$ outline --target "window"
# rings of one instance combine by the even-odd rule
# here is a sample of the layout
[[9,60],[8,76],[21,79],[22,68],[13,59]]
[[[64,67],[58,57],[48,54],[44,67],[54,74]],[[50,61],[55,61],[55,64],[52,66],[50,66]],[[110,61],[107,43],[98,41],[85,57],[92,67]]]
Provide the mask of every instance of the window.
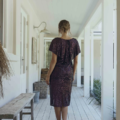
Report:
[[3,0],[0,0],[0,41],[3,46]]
[[45,47],[46,51],[45,56],[46,54],[46,68],[50,68],[49,67],[51,60],[52,56],[52,52],[50,50],[49,52],[49,47],[51,43],[52,42],[46,42],[46,46]]

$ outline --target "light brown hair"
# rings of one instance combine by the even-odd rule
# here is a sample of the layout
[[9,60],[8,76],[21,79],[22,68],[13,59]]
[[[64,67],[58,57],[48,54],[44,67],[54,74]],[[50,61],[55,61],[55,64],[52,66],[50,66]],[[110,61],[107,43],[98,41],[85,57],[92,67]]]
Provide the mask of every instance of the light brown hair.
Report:
[[61,20],[59,23],[58,27],[59,29],[59,33],[62,32],[66,33],[70,28],[70,24],[69,21],[65,20]]

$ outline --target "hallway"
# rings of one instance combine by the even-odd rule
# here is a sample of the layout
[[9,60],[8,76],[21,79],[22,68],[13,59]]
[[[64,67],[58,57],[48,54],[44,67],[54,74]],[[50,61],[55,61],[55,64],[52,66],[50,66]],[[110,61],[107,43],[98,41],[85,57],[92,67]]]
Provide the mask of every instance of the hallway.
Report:
[[[100,106],[94,103],[94,102],[90,104],[89,103],[90,99],[89,101],[88,99],[83,97],[83,90],[84,89],[80,88],[73,86],[72,88],[71,105],[69,106],[68,113],[68,120],[101,120]],[[39,104],[34,104],[34,120],[56,120],[55,118],[54,109],[53,107],[49,105],[49,94],[47,98],[48,99],[40,99],[40,100]],[[24,120],[30,120],[30,116],[28,115],[29,116],[24,116]]]
[[[0,51],[4,52],[8,58],[9,65],[6,67],[4,65],[5,60],[0,55],[0,63],[4,63],[0,65],[0,108],[8,103],[13,100],[22,93],[34,93],[33,84],[41,80],[41,70],[44,68],[49,68],[52,56],[52,52],[48,50],[53,39],[57,37],[61,37],[58,27],[60,21],[64,19],[68,20],[70,23],[70,30],[71,34],[68,33],[70,37],[75,38],[78,42],[82,53],[78,57],[78,64],[73,84],[78,87],[73,87],[71,103],[68,114],[68,120],[113,120],[114,117],[116,120],[120,120],[120,79],[120,53],[119,55],[120,47],[120,13],[120,0],[58,0],[0,0],[0,45],[2,49]],[[35,109],[34,114],[35,120],[55,120],[54,108],[49,105],[49,94],[47,99],[41,99],[39,103],[34,105]],[[96,95],[99,95],[99,99],[102,104],[100,106],[93,102],[89,104],[92,98],[88,99],[94,89],[98,89]],[[7,69],[11,67],[11,75],[8,74]],[[31,120],[29,116],[25,116],[24,119],[27,120]],[[7,67],[5,74],[1,71],[5,69]],[[3,75],[9,75],[6,77]],[[4,98],[2,97],[4,92]]]

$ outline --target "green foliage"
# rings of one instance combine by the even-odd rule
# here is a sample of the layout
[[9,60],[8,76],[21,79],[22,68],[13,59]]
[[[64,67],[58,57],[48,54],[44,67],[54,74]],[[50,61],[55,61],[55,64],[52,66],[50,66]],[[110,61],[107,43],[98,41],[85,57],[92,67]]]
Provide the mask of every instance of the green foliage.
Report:
[[94,85],[92,93],[93,97],[99,102],[100,105],[101,103],[101,81],[99,80],[94,80]]

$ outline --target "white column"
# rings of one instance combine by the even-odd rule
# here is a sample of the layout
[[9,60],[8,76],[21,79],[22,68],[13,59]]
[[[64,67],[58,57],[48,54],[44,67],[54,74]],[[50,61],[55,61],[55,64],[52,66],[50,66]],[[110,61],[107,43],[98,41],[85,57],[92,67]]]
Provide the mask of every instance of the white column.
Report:
[[[77,73],[77,87],[82,87],[81,82],[81,52],[78,56],[78,60]],[[81,38],[78,38],[78,42],[81,50]]]
[[117,84],[116,82],[117,86],[117,106],[116,104],[117,108],[117,117],[116,115],[117,119],[118,120],[120,120],[120,0],[117,0]]
[[113,70],[114,74],[113,78],[114,82],[114,110],[116,113],[116,83],[117,75],[116,77],[117,73],[116,75],[117,71],[117,67],[116,69],[117,65],[116,66],[117,62],[117,53],[116,55],[117,51],[117,43],[116,45],[117,41],[117,23],[116,18],[117,20],[116,13],[116,0],[114,0],[114,6],[113,17],[114,17],[113,21],[114,19],[113,23],[114,37],[114,72]]
[[4,41],[3,39],[4,48],[8,49],[6,48],[8,48],[8,43],[7,45],[8,41],[7,42],[8,38],[8,26],[7,28],[8,24],[8,1],[7,0],[3,0],[3,13],[4,11],[3,16],[3,37]]
[[[19,56],[19,59],[20,61],[20,55],[19,55],[20,53],[20,14],[17,13],[21,13],[21,1],[19,0],[14,1],[15,3],[15,10],[14,8],[15,12],[15,22],[16,20],[15,24],[16,22],[15,26],[14,30],[15,28],[14,32],[15,31],[14,35],[15,33],[14,43],[15,41],[14,46],[15,53],[14,51],[14,53]],[[29,48],[28,47],[28,49],[29,49]]]
[[102,81],[102,39],[100,42],[100,81]]
[[94,78],[94,43],[93,34],[93,30],[91,30],[91,90],[93,90],[93,86]]
[[3,3],[5,3],[1,0],[0,3],[0,41],[3,46]]
[[38,45],[39,43],[38,48],[38,81],[40,81],[41,75],[41,48],[40,50],[41,46],[41,40],[40,42],[41,38],[41,34],[39,32],[39,38]]
[[45,45],[44,47],[44,33],[40,33],[39,36],[39,60],[38,67],[39,65],[38,72],[38,78],[40,81],[41,75],[41,69],[45,67],[44,64],[45,60],[44,62],[44,53],[45,55],[44,49]]
[[90,26],[86,26],[85,28],[85,32],[84,47],[84,97],[89,97],[90,95],[90,88],[89,90],[90,86]]
[[[14,17],[13,10],[13,1],[6,0],[8,1],[6,1],[7,3],[7,27],[6,25],[7,29],[7,34],[8,32],[7,37],[7,49],[9,53],[14,53],[13,48],[14,48],[13,43],[14,45],[13,38],[13,15]],[[15,23],[14,22],[14,24],[15,24]]]
[[102,105],[101,114],[102,120],[113,120],[113,90],[113,0],[103,0],[102,15],[103,15],[102,18],[102,24],[103,22],[102,29],[103,29],[102,34],[103,32],[102,37],[102,88],[101,93],[102,91],[101,101]]

